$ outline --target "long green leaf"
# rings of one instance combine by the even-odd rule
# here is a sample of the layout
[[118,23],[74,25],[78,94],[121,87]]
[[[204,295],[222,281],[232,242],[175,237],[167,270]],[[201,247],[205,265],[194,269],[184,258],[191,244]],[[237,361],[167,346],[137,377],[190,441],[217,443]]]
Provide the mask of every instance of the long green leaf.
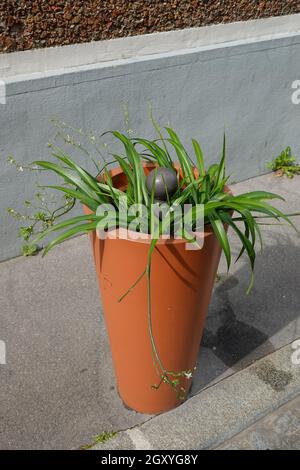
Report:
[[[243,249],[245,249],[248,255],[250,261],[251,269],[251,274],[250,283],[247,292],[249,293],[253,286],[254,278],[254,274],[255,256],[256,258],[254,247],[252,243],[250,241],[247,236],[246,237],[232,220],[230,216],[226,213],[224,213],[220,212],[219,214],[221,218],[222,221],[230,226],[236,233],[240,239],[242,244]],[[248,230],[246,230],[246,233],[248,233]]]
[[268,192],[264,191],[251,191],[253,192],[249,192],[241,194],[235,196],[235,200],[239,200],[240,198],[255,199],[259,200],[270,199],[278,199],[284,201],[285,199],[281,196],[275,193]]
[[216,180],[216,185],[219,185],[220,181],[225,178],[225,167],[226,149],[226,138],[225,131],[223,137],[223,142],[222,155],[221,160],[218,167],[218,172]]
[[165,150],[166,149],[163,149],[158,145],[154,142],[146,139],[137,138],[133,141],[137,144],[143,145],[146,149],[148,149],[157,162],[159,166],[169,168],[173,167],[169,160],[168,156]]
[[75,186],[85,194],[96,201],[100,203],[108,202],[106,198],[105,198],[95,191],[94,191],[73,171],[69,169],[64,168],[54,163],[46,161],[36,161],[32,163],[43,168],[50,170],[54,172],[63,178],[66,182],[70,183]]
[[95,222],[79,225],[65,232],[50,242],[44,250],[43,255],[44,256],[55,246],[59,244],[65,240],[79,233],[86,233],[95,230],[97,227],[98,221]]
[[87,171],[83,169],[78,165],[71,159],[66,155],[60,155],[54,152],[53,151],[53,156],[54,156],[58,159],[64,163],[77,173],[82,180],[93,190],[97,192],[99,191],[98,187],[97,186],[97,179],[90,175]]
[[88,215],[83,215],[71,218],[63,221],[50,227],[35,238],[34,243],[36,243],[50,234],[54,232],[76,224],[80,222],[84,222],[99,221],[101,217],[94,215],[96,214],[90,214]]
[[87,196],[80,191],[71,189],[63,186],[49,185],[45,185],[47,186],[43,186],[43,188],[47,188],[54,189],[61,191],[78,200],[94,211],[96,211],[99,204],[98,202],[95,202],[95,200]]
[[231,252],[230,245],[228,239],[227,234],[222,221],[220,217],[216,211],[215,211],[209,215],[209,219],[214,232],[217,238],[218,239],[226,258],[228,270],[229,270],[231,263]]
[[193,146],[197,161],[199,174],[200,176],[204,176],[205,175],[205,171],[203,155],[202,150],[199,143],[196,139],[192,139]]

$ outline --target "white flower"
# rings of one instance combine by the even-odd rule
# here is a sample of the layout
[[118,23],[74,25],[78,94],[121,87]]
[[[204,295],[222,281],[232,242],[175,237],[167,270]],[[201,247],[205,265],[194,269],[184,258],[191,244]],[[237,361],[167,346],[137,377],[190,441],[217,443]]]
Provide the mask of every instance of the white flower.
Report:
[[190,372],[185,372],[185,376],[187,379],[191,379],[192,377],[192,373]]
[[18,171],[23,172],[24,170],[22,166],[21,165],[18,169]]

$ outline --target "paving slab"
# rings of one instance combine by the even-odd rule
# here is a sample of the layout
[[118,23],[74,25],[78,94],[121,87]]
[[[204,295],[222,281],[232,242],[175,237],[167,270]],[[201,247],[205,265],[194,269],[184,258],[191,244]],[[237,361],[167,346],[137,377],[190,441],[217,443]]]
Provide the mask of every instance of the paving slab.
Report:
[[[109,349],[88,238],[83,236],[71,240],[57,247],[46,257],[17,258],[0,264],[0,340],[6,343],[6,365],[0,365],[0,449],[62,449],[77,448],[92,441],[93,437],[107,431],[127,430],[147,421],[150,417],[125,409],[117,394]],[[290,343],[300,336],[299,306],[300,240],[289,228],[265,226],[264,230],[266,243],[264,253],[258,257],[254,289],[248,297],[245,293],[249,279],[248,263],[244,259],[238,262],[227,276],[223,259],[220,266],[220,279],[216,284],[210,308],[191,395],[197,397],[199,392],[236,374],[255,361]],[[276,178],[270,174],[234,185],[235,193],[259,188],[278,192],[287,198],[288,203],[277,204],[290,212],[299,211],[300,176],[291,180]],[[131,443],[130,433],[117,435]],[[200,406],[193,398],[185,406]],[[235,253],[238,249],[236,240],[231,233]],[[300,218],[295,222],[300,229]]]
[[300,450],[300,395],[297,398],[282,406],[275,411],[256,423],[252,426],[217,448],[217,450]]

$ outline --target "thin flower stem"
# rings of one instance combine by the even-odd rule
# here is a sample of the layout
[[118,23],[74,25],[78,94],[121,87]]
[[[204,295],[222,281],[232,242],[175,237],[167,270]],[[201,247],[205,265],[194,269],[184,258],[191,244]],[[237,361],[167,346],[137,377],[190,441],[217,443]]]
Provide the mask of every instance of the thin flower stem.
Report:
[[133,284],[118,300],[118,302],[121,302],[136,286],[142,279],[145,275],[147,271],[147,268],[146,268],[137,279]]

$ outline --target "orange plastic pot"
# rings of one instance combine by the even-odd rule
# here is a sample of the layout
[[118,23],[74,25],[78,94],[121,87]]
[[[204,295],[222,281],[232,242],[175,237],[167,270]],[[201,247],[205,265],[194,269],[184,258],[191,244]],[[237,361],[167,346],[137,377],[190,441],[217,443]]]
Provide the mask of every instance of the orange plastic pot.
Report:
[[[150,240],[131,240],[107,238],[101,241],[94,231],[91,236],[96,269],[103,303],[105,320],[108,333],[119,394],[127,406],[141,413],[156,414],[172,409],[182,403],[170,385],[163,383],[158,390],[153,388],[160,380],[154,365],[148,325],[147,292],[147,280],[145,276],[120,303],[119,298],[130,288],[146,268]],[[182,240],[159,240],[152,256],[151,283],[152,318],[154,336],[158,352],[165,368],[170,371],[194,370],[212,290],[221,253],[221,248],[213,232],[208,228],[204,235],[204,244],[201,250],[186,250],[186,242]],[[115,186],[122,188],[126,182],[120,169],[113,169],[112,174]],[[192,380],[182,376],[181,385],[188,391]],[[85,212],[90,213],[89,209],[85,208]]]

